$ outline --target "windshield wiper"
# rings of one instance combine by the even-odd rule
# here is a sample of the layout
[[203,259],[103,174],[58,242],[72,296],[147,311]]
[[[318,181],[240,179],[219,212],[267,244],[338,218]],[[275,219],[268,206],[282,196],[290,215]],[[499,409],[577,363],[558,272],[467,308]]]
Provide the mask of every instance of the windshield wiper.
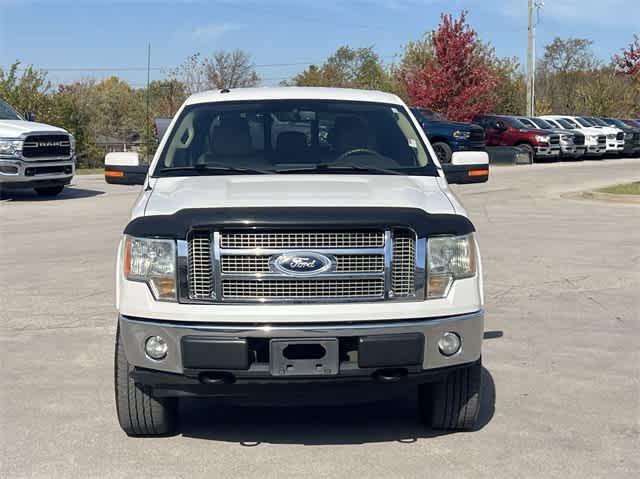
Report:
[[309,167],[304,167],[284,169],[277,169],[276,172],[281,174],[292,173],[304,173],[311,172],[315,173],[320,172],[320,173],[332,170],[340,170],[355,171],[378,174],[399,175],[403,175],[404,173],[394,170],[379,168],[362,166],[351,164],[322,163]]
[[274,172],[258,169],[229,166],[228,165],[206,164],[201,164],[201,165],[177,167],[169,167],[160,169],[158,173],[183,172],[213,172],[217,171],[222,172],[228,172],[242,174],[271,174]]

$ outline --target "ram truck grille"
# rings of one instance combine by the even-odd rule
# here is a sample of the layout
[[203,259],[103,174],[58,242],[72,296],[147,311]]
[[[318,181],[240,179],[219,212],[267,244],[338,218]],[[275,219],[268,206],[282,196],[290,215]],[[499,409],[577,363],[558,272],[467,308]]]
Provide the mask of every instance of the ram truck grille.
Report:
[[[416,237],[412,231],[403,228],[385,231],[358,231],[348,232],[298,231],[232,232],[203,230],[192,232],[188,240],[186,266],[188,297],[183,299],[199,302],[262,302],[342,300],[346,301],[365,300],[416,299]],[[325,271],[307,276],[301,276],[279,269],[275,264],[283,254],[321,254],[330,264]]]
[[585,144],[585,136],[583,135],[577,135],[577,134],[573,136],[574,144],[575,145],[581,146]]
[[24,141],[22,154],[25,159],[54,158],[68,158],[71,154],[71,144],[69,135],[31,135],[26,137]]

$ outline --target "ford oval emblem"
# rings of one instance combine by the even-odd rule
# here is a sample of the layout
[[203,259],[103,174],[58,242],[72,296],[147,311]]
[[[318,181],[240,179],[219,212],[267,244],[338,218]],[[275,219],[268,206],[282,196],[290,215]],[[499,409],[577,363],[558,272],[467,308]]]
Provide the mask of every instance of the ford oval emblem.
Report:
[[331,267],[333,263],[330,258],[321,254],[310,252],[291,252],[278,255],[272,262],[274,269],[278,272],[289,275],[298,276],[308,276],[322,273],[328,271]]

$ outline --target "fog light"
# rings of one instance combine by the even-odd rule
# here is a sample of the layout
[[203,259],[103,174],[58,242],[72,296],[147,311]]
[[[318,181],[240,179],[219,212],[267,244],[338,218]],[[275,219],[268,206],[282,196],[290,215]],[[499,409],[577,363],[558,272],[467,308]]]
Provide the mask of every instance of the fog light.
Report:
[[145,345],[145,351],[148,356],[152,359],[157,360],[161,360],[165,358],[168,350],[168,346],[165,340],[159,336],[151,336],[146,340]]
[[445,356],[451,356],[459,352],[461,348],[461,340],[457,333],[451,332],[445,332],[442,336],[438,342],[438,346],[441,353]]

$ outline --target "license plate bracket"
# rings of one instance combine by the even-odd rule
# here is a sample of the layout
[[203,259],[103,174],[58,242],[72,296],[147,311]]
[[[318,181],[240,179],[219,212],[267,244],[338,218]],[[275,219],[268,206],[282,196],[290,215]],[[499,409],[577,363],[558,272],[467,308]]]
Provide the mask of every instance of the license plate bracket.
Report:
[[336,376],[339,371],[339,344],[337,338],[325,338],[319,339],[313,338],[311,339],[274,339],[270,341],[270,373],[274,376]]

